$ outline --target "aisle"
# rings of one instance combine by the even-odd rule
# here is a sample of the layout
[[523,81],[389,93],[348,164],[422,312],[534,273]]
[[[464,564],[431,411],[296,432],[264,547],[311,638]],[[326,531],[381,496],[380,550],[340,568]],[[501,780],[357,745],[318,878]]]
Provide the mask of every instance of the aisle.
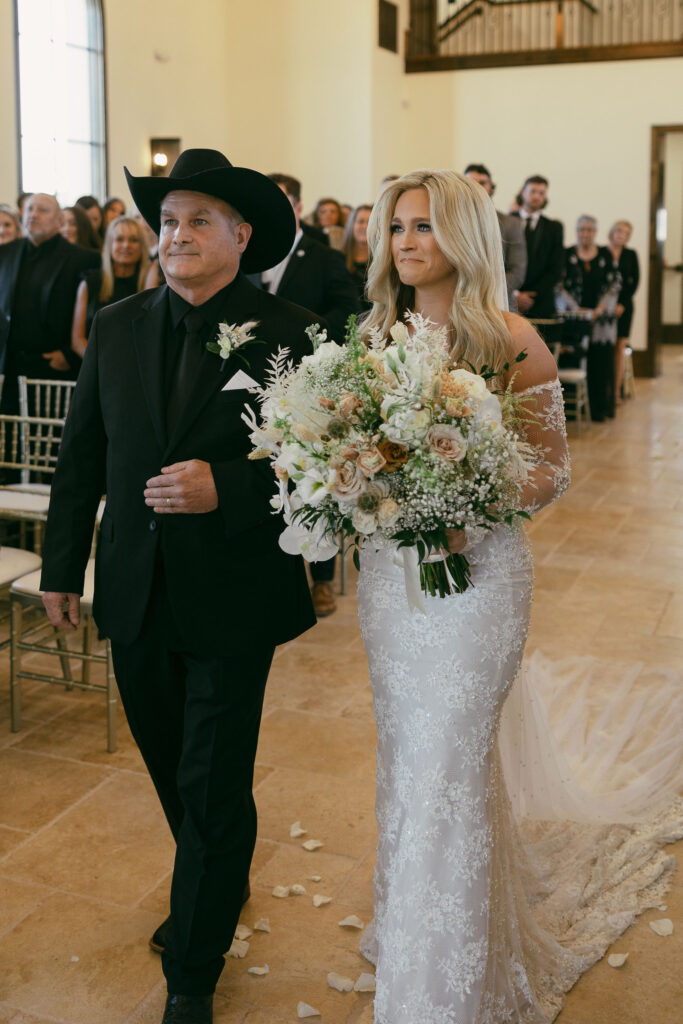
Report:
[[[107,756],[102,700],[34,685],[25,687],[25,729],[18,736],[9,733],[8,652],[2,653],[0,671],[0,1024],[159,1024],[164,998],[159,959],[147,949],[146,940],[166,912],[173,849],[151,786],[122,721],[118,753]],[[218,988],[215,1024],[281,1024],[295,1020],[298,1000],[314,1005],[328,1024],[371,1024],[371,995],[332,991],[325,980],[330,970],[355,979],[368,967],[357,952],[358,932],[337,923],[351,914],[369,920],[375,831],[373,813],[374,731],[366,666],[355,613],[355,574],[351,568],[349,590],[335,615],[278,652],[269,685],[255,777],[261,828],[251,878],[253,895],[242,916],[247,927],[268,916],[271,933],[254,932],[246,959],[230,959]],[[562,654],[578,653],[683,668],[683,426],[680,419],[683,349],[666,352],[663,377],[637,383],[637,399],[626,404],[615,422],[598,425],[571,442],[574,472],[572,489],[561,503],[541,513],[529,529],[536,557],[536,591],[529,648]],[[627,966],[619,972],[600,962],[574,988],[557,1024],[676,1024],[683,994],[678,978],[683,957],[683,876],[677,875],[665,914],[648,911],[614,948],[631,954]],[[671,916],[677,930],[672,937],[660,938],[648,927],[649,919]],[[274,886],[304,885],[307,893],[274,899]],[[307,834],[290,839],[290,826],[299,820]],[[313,907],[315,892],[333,898],[328,905]],[[260,978],[246,968],[268,964],[270,973]],[[309,838],[325,844],[311,853],[301,847]]]

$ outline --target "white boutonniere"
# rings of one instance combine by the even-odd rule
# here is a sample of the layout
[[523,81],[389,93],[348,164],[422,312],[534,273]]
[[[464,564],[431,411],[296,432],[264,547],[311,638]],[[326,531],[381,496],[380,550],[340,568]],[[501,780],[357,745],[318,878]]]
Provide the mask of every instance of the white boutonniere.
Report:
[[[233,324],[229,325],[225,322],[218,323],[218,335],[214,341],[209,341],[206,346],[209,351],[220,355],[224,363],[230,356],[248,344],[265,344],[264,340],[257,340],[251,332],[253,328],[258,327],[258,321],[249,321],[241,325]],[[237,354],[248,367],[249,363],[241,352]]]

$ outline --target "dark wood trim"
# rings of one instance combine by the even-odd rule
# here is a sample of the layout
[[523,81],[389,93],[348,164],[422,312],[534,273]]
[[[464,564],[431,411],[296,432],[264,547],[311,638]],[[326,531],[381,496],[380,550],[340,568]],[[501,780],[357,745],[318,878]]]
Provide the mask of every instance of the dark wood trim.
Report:
[[406,56],[405,73],[419,73],[439,71],[466,70],[481,68],[555,64],[677,57],[683,56],[683,42],[664,42],[591,47],[579,47],[563,49],[544,49],[462,56],[440,56],[434,55]]
[[656,377],[660,371],[660,349],[663,338],[663,328],[661,318],[661,309],[663,245],[657,238],[657,213],[663,207],[664,189],[664,180],[662,155],[663,141],[668,133],[683,132],[683,123],[672,125],[659,125],[651,127],[650,212],[649,245],[648,307],[647,318],[647,348],[638,352],[638,359],[634,350],[634,368],[640,376]]
[[683,324],[663,324],[661,331],[661,340],[662,344],[672,344],[679,345],[683,344]]

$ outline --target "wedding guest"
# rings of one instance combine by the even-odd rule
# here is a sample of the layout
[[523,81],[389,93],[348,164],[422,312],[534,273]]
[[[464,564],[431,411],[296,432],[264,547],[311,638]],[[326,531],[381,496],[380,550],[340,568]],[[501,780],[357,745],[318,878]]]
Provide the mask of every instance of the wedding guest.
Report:
[[[293,208],[296,220],[296,235],[290,251],[278,265],[250,279],[255,283],[275,294],[309,310],[327,321],[329,338],[341,342],[345,337],[347,320],[350,314],[361,312],[355,283],[348,271],[342,253],[318,243],[304,233],[301,223],[302,206],[300,181],[289,175],[278,173],[269,176],[286,194]],[[313,603],[317,618],[328,616],[336,610],[336,600],[333,589],[335,558],[326,561],[313,563],[310,568],[313,581]]]
[[120,199],[115,197],[110,197],[105,203],[102,209],[103,219],[103,226],[105,231],[111,222],[116,219],[125,215],[126,211],[124,202]]
[[370,204],[363,204],[352,210],[346,224],[344,246],[344,252],[347,268],[356,286],[360,305],[363,310],[369,310],[372,304],[367,298],[365,291],[369,258],[369,253],[367,237],[367,228],[372,208]]
[[331,248],[342,251],[344,242],[344,220],[342,208],[338,201],[332,198],[323,198],[318,201],[312,215],[311,221],[313,227],[324,232]]
[[99,252],[101,248],[101,239],[93,227],[91,222],[84,209],[80,206],[64,207],[62,212],[63,216],[61,231],[62,236],[71,243],[95,252]]
[[564,277],[559,299],[569,309],[591,311],[587,364],[587,379],[591,418],[598,423],[614,416],[615,402],[615,364],[614,353],[617,331],[616,309],[621,283],[618,265],[609,249],[596,245],[597,221],[593,216],[583,215],[578,219],[576,227],[577,244],[566,249]]
[[554,288],[562,277],[564,262],[563,237],[563,226],[561,222],[546,217],[542,212],[548,204],[548,180],[540,175],[533,175],[526,180],[521,192],[522,203],[519,212],[524,228],[527,253],[527,268],[525,278],[516,296],[518,311],[528,318],[551,318],[555,316]]
[[19,213],[20,218],[23,218],[24,207],[27,200],[33,193],[24,192],[20,192],[17,198],[17,209]]
[[0,371],[5,373],[0,411],[10,413],[18,412],[18,375],[36,378],[68,379],[75,376],[78,361],[70,347],[70,333],[76,292],[83,272],[99,264],[99,255],[67,242],[61,235],[62,212],[54,196],[38,193],[30,196],[25,205],[23,226],[27,236],[0,247],[0,311],[10,324],[6,348],[0,354]]
[[128,297],[145,288],[149,263],[145,237],[139,222],[133,218],[121,217],[110,223],[106,231],[101,255],[102,269],[88,271],[78,288],[71,333],[71,347],[80,358],[84,357],[91,326],[96,313],[106,306]]
[[623,381],[625,353],[630,335],[633,313],[633,296],[638,286],[640,277],[638,256],[635,250],[627,248],[632,232],[632,224],[627,220],[618,220],[613,224],[608,236],[609,241],[608,246],[617,265],[621,276],[621,288],[616,309],[617,319],[617,338],[615,352],[615,400],[617,405],[621,404],[621,393]]
[[90,220],[95,231],[101,238],[103,234],[103,217],[102,210],[96,198],[90,195],[85,195],[78,198],[75,204],[83,208],[86,212]]
[[344,227],[346,227],[348,220],[352,213],[354,208],[350,204],[342,203],[341,208],[343,219]]
[[[496,209],[503,245],[503,255],[508,298],[508,309],[513,312],[517,312],[517,301],[516,296],[525,278],[527,266],[527,257],[526,244],[522,225],[518,217],[507,215]],[[496,188],[492,180],[490,172],[484,164],[469,164],[464,173],[482,186],[492,199]]]
[[22,231],[20,217],[17,211],[13,209],[10,205],[4,203],[0,205],[0,245],[13,241],[22,236]]

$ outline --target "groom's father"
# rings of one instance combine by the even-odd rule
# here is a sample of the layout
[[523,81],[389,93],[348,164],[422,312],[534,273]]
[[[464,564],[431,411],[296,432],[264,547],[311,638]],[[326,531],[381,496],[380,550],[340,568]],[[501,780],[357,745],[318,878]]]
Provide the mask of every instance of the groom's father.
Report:
[[[262,382],[277,345],[288,346],[296,361],[310,349],[304,330],[315,319],[306,311],[251,285],[242,272],[258,272],[279,263],[291,249],[296,222],[289,200],[278,186],[253,170],[233,167],[223,155],[213,150],[187,150],[166,179],[127,176],[134,202],[151,228],[160,235],[159,256],[167,284],[103,309],[96,317],[68,418],[53,487],[43,555],[44,602],[53,625],[75,629],[98,501],[107,492],[97,551],[94,614],[101,632],[111,638],[116,676],[130,727],[145,760],[177,844],[163,962],[169,992],[162,1024],[208,1024],[212,1018],[212,995],[236,927],[256,837],[252,777],[265,684],[275,646],[300,634],[315,622],[302,562],[281,552],[277,540],[281,525],[268,504],[275,488],[268,461],[248,461],[248,430],[240,418],[250,382]],[[255,340],[225,360],[207,349],[222,322],[237,326],[253,320]]]

